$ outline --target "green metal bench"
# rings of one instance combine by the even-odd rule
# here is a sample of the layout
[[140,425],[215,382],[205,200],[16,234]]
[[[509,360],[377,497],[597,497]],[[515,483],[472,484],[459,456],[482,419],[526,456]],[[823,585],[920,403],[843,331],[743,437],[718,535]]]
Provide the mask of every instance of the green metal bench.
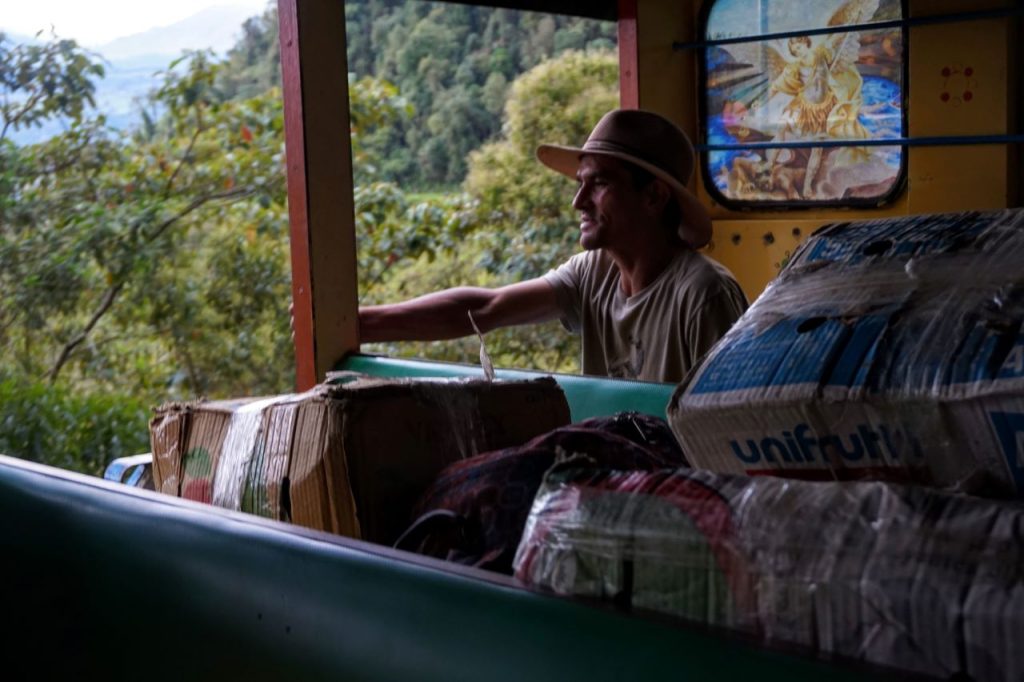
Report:
[[[761,648],[735,635],[670,621],[617,612],[608,605],[586,603],[531,591],[511,579],[390,549],[0,456],[0,539],[10,559],[0,563],[7,614],[20,614],[4,644],[20,654],[6,668],[16,675],[39,677],[188,679],[537,680],[708,679],[806,680],[878,678],[878,669]],[[674,386],[556,375],[569,399],[574,421],[630,409],[662,416]],[[409,361],[361,355],[348,358],[339,368],[379,376],[469,376],[481,373],[477,366]],[[111,470],[117,482],[142,475],[127,466]],[[502,378],[529,378],[537,373],[501,370]]]
[[877,676],[877,671],[763,649],[730,635],[616,612],[609,608],[532,592],[505,578],[359,542],[0,456],[0,541],[5,550],[0,575],[5,611],[5,672],[7,679],[374,680],[646,680],[650,679],[843,680]]
[[[623,411],[635,411],[664,418],[669,400],[675,388],[674,384],[667,384],[562,374],[546,374],[554,377],[565,393],[570,407],[572,421],[577,422],[590,417],[611,415]],[[417,360],[407,360],[369,355],[352,355],[343,360],[338,369],[358,372],[379,377],[449,377],[484,376],[479,366],[465,364]],[[527,379],[547,375],[539,372],[520,370],[496,369],[496,376],[502,379]]]

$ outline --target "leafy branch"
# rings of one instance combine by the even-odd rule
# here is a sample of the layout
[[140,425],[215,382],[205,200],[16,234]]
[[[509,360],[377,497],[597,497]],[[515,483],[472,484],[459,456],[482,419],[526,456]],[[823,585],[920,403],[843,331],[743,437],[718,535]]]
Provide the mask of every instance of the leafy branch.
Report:
[[[102,318],[109,312],[129,280],[126,275],[115,276],[101,297],[99,304],[81,330],[61,348],[57,358],[47,375],[47,380],[51,383],[55,382],[58,376],[70,358],[75,349],[85,342]],[[162,222],[148,237],[147,242],[153,243],[172,226],[207,203],[214,201],[237,200],[251,193],[251,189],[239,188],[228,191],[196,198],[175,214]]]

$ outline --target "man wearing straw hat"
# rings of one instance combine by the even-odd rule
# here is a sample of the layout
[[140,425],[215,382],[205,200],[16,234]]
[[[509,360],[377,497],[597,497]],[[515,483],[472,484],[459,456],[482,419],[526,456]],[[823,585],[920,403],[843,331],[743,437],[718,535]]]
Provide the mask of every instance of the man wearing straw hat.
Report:
[[582,373],[663,382],[677,382],[726,331],[748,306],[740,287],[725,268],[695,251],[711,238],[711,219],[696,197],[685,188],[694,168],[694,149],[681,129],[660,115],[640,110],[614,110],[603,117],[581,148],[542,144],[536,157],[548,167],[579,182],[573,205],[580,214],[580,243],[584,251],[542,277],[494,289],[462,287],[436,292],[402,303],[360,308],[360,333],[362,342],[450,339],[473,334],[471,317],[483,332],[500,327],[559,319],[571,331],[582,335]]

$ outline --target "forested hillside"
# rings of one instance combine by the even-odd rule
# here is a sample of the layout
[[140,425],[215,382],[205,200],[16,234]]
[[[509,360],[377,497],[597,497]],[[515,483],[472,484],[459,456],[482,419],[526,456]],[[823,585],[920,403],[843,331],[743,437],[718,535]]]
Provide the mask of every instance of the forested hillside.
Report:
[[[397,182],[406,190],[455,187],[465,178],[468,153],[499,133],[508,89],[513,79],[545,60],[569,50],[590,51],[615,48],[615,24],[566,16],[430,2],[403,2],[399,0],[347,0],[346,13],[349,69],[354,79],[373,77],[395,85],[410,107],[409,115],[375,131],[363,143],[380,161],[374,170],[378,179]],[[246,22],[242,39],[230,53],[224,76],[225,96],[252,96],[279,82],[276,8]]]
[[[288,326],[290,285],[283,135],[275,11],[247,21],[242,39],[223,61],[205,53],[188,53],[166,68],[133,130],[111,129],[91,101],[103,64],[68,39],[18,46],[0,37],[0,452],[98,474],[111,458],[148,450],[147,423],[151,406],[170,400],[270,394],[292,390],[294,364]],[[577,249],[571,182],[536,165],[532,151],[540,141],[581,142],[602,112],[615,105],[617,62],[606,46],[611,27],[590,22],[439,4],[374,1],[347,3],[352,40],[350,94],[361,303],[389,301],[456,284],[496,285],[539,274]],[[573,370],[578,346],[555,325],[489,334],[489,350],[497,365]],[[390,353],[476,361],[475,340],[440,344],[406,344],[377,348]],[[60,118],[68,130],[40,144],[15,145],[12,132]]]

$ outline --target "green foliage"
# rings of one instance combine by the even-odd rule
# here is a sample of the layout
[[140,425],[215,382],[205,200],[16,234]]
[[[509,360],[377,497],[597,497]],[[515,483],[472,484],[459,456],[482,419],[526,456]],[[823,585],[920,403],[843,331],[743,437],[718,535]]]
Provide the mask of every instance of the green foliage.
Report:
[[[224,367],[217,357],[197,365],[195,344],[181,341],[194,333],[195,281],[216,281],[217,267],[236,267],[216,258],[225,251],[210,246],[242,238],[257,228],[278,237],[279,247],[284,245],[285,223],[279,96],[272,90],[255,99],[222,103],[214,86],[218,66],[204,53],[188,55],[186,67],[167,71],[150,104],[164,113],[159,125],[130,139],[104,129],[101,121],[83,121],[41,145],[4,148],[5,160],[18,169],[11,178],[11,201],[0,215],[0,284],[6,294],[0,302],[0,340],[12,353],[25,375],[55,381],[62,376],[95,381],[97,377],[120,377],[146,390],[175,383],[158,364],[126,360],[125,344],[152,356],[168,335],[178,341],[169,350],[173,365],[190,367],[186,391],[203,393]],[[281,284],[279,293],[287,292],[287,261],[280,255],[274,271],[250,270]],[[239,296],[260,292],[259,282],[241,281],[233,275],[220,279]],[[249,252],[229,251],[240,256],[237,270],[245,275]],[[255,387],[256,376],[238,382]],[[278,302],[277,313],[284,313],[286,303]]]
[[[407,245],[426,241],[416,263],[408,267],[376,268],[366,303],[394,301],[435,290],[458,285],[498,286],[542,275],[578,251],[577,219],[571,205],[573,182],[543,168],[534,158],[535,147],[544,142],[582,144],[597,118],[617,104],[617,60],[612,53],[568,52],[541,64],[514,81],[506,108],[503,137],[471,154],[465,195],[450,197],[446,203],[406,214],[401,220]],[[549,371],[578,372],[578,340],[569,336],[557,323],[495,331],[485,338],[491,357],[497,366],[538,368]],[[477,363],[479,343],[472,338],[451,342],[388,344],[375,349],[381,353]],[[360,253],[378,238],[379,219],[376,228],[360,231]],[[368,292],[362,274],[374,265],[361,263],[361,291]],[[401,244],[392,230],[381,244]],[[404,208],[396,200],[391,215],[397,215]],[[404,258],[417,256],[417,249],[401,253]],[[422,215],[436,216],[423,222]]]
[[409,118],[413,113],[413,108],[399,93],[397,87],[390,83],[376,78],[366,77],[357,79],[350,72],[349,77],[349,97],[350,127],[355,183],[359,185],[376,181],[388,174],[381,169],[378,155],[371,149],[367,149],[368,141],[377,130],[387,130],[392,123]]
[[0,115],[2,122],[0,129],[0,142],[4,141],[9,131],[39,125],[51,117],[66,117],[76,121],[80,120],[86,107],[93,105],[94,79],[104,77],[103,66],[91,58],[90,54],[81,50],[73,40],[58,40],[54,34],[50,41],[39,45],[29,44],[12,45],[0,31]]
[[[247,22],[242,40],[223,63],[207,53],[189,53],[170,65],[146,104],[138,129],[120,134],[91,112],[92,77],[102,77],[102,65],[71,41],[51,41],[32,48],[8,48],[0,38],[0,101],[6,130],[63,117],[69,128],[44,143],[18,146],[0,136],[0,451],[96,474],[110,458],[146,450],[146,405],[173,399],[267,394],[291,390],[294,361],[286,323],[290,289],[281,96],[268,63],[276,47],[276,12]],[[349,83],[361,302],[393,301],[461,283],[493,287],[542,273],[576,250],[571,183],[539,167],[531,156],[538,141],[580,142],[600,113],[614,105],[615,61],[609,55],[568,52],[518,77],[521,70],[552,53],[564,20],[468,7],[368,0],[346,6],[353,43],[349,63],[357,65]],[[575,371],[578,344],[554,324],[490,333],[486,342],[497,365]],[[454,343],[384,347],[388,352],[476,362],[478,342],[469,339]],[[469,156],[467,193],[406,194],[411,181],[426,189],[458,183],[466,170],[467,153],[502,129],[502,137]],[[383,73],[401,82],[408,92],[381,77]]]
[[14,455],[30,460],[96,475],[101,474],[107,463],[115,458],[146,452],[149,448],[148,436],[144,427],[150,413],[147,405],[134,398],[102,391],[82,393],[71,386],[34,382],[19,382],[12,379],[0,380],[0,453]]
[[[415,114],[376,147],[379,156],[388,161],[389,179],[408,187],[456,186],[466,177],[466,154],[500,133],[502,106],[508,83],[533,67],[567,49],[589,50],[597,46],[615,45],[615,24],[570,17],[440,3],[390,3],[368,2],[362,11],[348,14],[349,66],[397,83],[401,92],[415,106]],[[571,41],[559,40],[563,34],[574,36]]]
[[535,159],[535,149],[542,143],[581,145],[600,116],[617,105],[617,60],[611,52],[566,52],[559,57],[540,64],[513,83],[506,108],[504,133],[501,139],[485,145],[470,155],[470,168],[466,183],[467,191],[478,200],[481,218],[495,238],[483,260],[490,271],[521,279],[539,276],[577,251],[578,232],[573,228],[578,222],[571,206],[573,182],[542,167]]
[[[87,89],[71,78],[61,111],[38,99],[39,110],[24,110],[17,125],[77,111],[68,131],[41,144],[21,146],[0,140],[0,346],[0,371],[20,392],[12,406],[40,401],[39,409],[19,408],[3,446],[11,454],[34,457],[95,473],[112,454],[126,454],[118,443],[139,443],[118,431],[125,423],[117,414],[135,414],[138,400],[156,404],[169,399],[267,394],[290,390],[293,384],[293,354],[286,324],[291,290],[284,171],[282,101],[277,87],[249,98],[225,99],[224,64],[199,51],[171,63],[149,100],[140,126],[129,134],[109,130],[100,116],[89,116]],[[370,77],[350,82],[352,136],[361,182],[357,206],[363,224],[375,226],[382,239],[366,239],[362,258],[367,276],[374,276],[373,261],[393,265],[444,245],[425,229],[437,217],[419,210],[420,238],[403,238],[405,201],[395,187],[372,181],[375,158],[363,150],[362,139],[409,110],[394,86]],[[53,47],[71,73],[92,73],[89,55],[70,42]],[[110,443],[93,451],[75,450],[92,442],[67,425],[67,419],[80,419]],[[146,436],[146,418],[135,418],[134,432]],[[17,98],[12,85],[0,95]],[[109,417],[111,431],[100,423]]]
[[[615,47],[615,23],[578,18],[436,2],[404,2],[397,0],[347,0],[345,6],[349,70],[357,81],[366,77],[395,84],[410,111],[363,139],[364,151],[376,160],[370,179],[397,183],[405,189],[456,188],[467,173],[466,154],[500,133],[508,83],[543,61],[568,50],[588,51]],[[245,22],[242,38],[232,51],[218,82],[227,98],[254,95],[280,83],[276,63],[279,56],[276,9],[268,9],[262,16]]]
[[278,36],[278,22],[276,2],[273,7],[266,9],[262,15],[245,20],[241,28],[241,36],[238,42],[229,50],[224,68],[219,73],[218,84],[224,98],[228,100],[245,99],[259,96],[274,87],[280,87],[280,46]]

